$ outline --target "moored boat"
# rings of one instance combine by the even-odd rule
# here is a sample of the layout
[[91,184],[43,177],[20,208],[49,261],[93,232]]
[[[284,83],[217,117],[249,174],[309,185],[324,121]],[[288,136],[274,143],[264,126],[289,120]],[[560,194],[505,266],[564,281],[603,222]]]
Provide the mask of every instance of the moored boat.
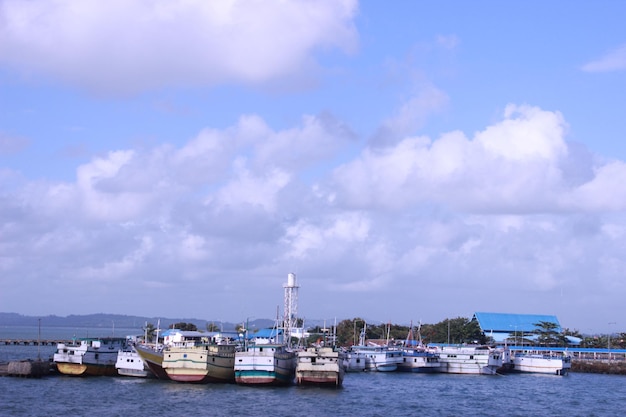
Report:
[[402,361],[398,363],[398,371],[404,372],[427,373],[440,372],[440,366],[439,355],[435,349],[430,349],[423,345],[421,335],[421,322],[417,327],[417,340],[415,339],[413,325],[412,321],[407,336],[402,349]]
[[513,372],[550,374],[555,375],[567,375],[571,368],[571,357],[564,355],[534,353],[529,353],[515,352],[512,357],[513,368]]
[[445,373],[468,374],[476,374],[493,375],[497,374],[497,370],[502,367],[502,354],[501,350],[482,345],[477,346],[442,346],[439,351],[440,371]]
[[403,348],[402,353],[402,361],[398,363],[397,370],[403,372],[426,373],[431,373],[440,372],[440,368],[441,364],[439,358],[439,354],[425,348]]
[[163,368],[170,379],[179,382],[201,383],[216,382],[235,382],[235,376],[234,367],[236,344],[217,344],[201,343],[188,346],[171,346],[164,352],[163,363]]
[[296,377],[297,384],[302,385],[315,385],[341,387],[343,381],[345,372],[344,363],[344,353],[330,347],[310,347],[305,350],[297,352]]
[[57,346],[57,351],[53,356],[53,360],[56,365],[59,372],[65,375],[80,376],[116,375],[117,373],[115,366],[117,359],[118,351],[126,348],[127,343],[125,338],[108,337],[104,338],[81,338],[70,344],[59,343]]
[[144,378],[153,376],[152,373],[144,362],[138,352],[136,351],[134,346],[130,346],[129,348],[118,351],[117,360],[115,366],[119,375]]
[[379,345],[370,342],[366,343],[366,325],[364,325],[359,338],[359,345],[355,345],[350,348],[350,352],[357,355],[357,357],[365,358],[364,368],[369,371],[392,372],[397,370],[397,366],[402,360],[402,351],[394,346],[389,346],[389,337],[387,337],[387,344]]
[[296,353],[283,344],[261,343],[253,343],[248,345],[241,351],[235,352],[235,362],[234,366],[235,374],[235,379],[238,384],[263,385],[288,385],[292,384],[295,376],[296,360]]
[[365,368],[366,359],[365,354],[358,352],[354,351],[350,349],[345,353],[344,360],[344,367],[347,372],[360,372],[365,371],[366,367]]
[[352,346],[351,351],[362,355],[365,359],[365,370],[384,372],[392,372],[397,370],[398,365],[402,360],[402,351],[394,347],[387,346],[365,345],[361,345],[357,346]]

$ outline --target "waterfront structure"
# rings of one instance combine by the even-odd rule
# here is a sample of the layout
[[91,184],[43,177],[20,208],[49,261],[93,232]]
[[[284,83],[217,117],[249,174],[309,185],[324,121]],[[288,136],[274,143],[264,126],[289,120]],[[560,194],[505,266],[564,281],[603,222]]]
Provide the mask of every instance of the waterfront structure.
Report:
[[[497,344],[520,345],[532,345],[536,344],[538,337],[537,333],[541,330],[538,324],[543,323],[550,323],[554,325],[554,333],[559,334],[563,332],[557,317],[553,315],[521,314],[475,312],[471,321],[476,321],[484,335],[490,338]],[[580,345],[581,339],[571,336],[564,336],[570,346]]]
[[116,375],[117,371],[115,367],[117,360],[118,351],[125,349],[127,346],[126,338],[106,337],[108,338],[82,338],[70,344],[59,343],[57,346],[57,352],[52,356],[59,372],[66,375],[78,376],[97,375]]

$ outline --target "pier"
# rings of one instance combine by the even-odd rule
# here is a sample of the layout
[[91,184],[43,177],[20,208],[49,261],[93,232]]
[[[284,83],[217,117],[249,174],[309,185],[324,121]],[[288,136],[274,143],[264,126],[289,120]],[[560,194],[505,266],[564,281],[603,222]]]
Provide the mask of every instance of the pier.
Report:
[[56,345],[60,343],[70,344],[73,340],[49,340],[27,339],[0,339],[0,345],[15,345],[30,346],[41,346]]

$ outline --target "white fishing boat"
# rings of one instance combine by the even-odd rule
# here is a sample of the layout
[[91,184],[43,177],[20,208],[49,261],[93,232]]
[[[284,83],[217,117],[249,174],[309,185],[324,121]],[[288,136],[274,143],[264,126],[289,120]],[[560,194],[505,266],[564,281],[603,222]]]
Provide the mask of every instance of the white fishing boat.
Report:
[[350,348],[351,353],[354,353],[365,359],[365,370],[369,371],[390,372],[396,371],[399,363],[402,361],[402,350],[388,344],[389,337],[387,337],[387,343],[383,345],[378,345],[371,342],[366,342],[366,325],[364,325],[359,338],[359,345],[355,345]]
[[501,350],[481,345],[479,346],[442,346],[439,350],[440,371],[445,373],[466,374],[474,374],[495,375],[498,369],[503,366]]
[[417,341],[413,333],[413,325],[411,324],[407,337],[402,348],[402,361],[398,363],[398,371],[404,372],[425,373],[429,373],[440,372],[440,366],[439,355],[435,349],[430,349],[423,345],[420,331],[421,323],[417,329]]
[[56,352],[53,356],[53,360],[56,365],[59,372],[66,375],[78,376],[99,375],[116,375],[117,371],[115,367],[117,360],[118,352],[125,349],[127,346],[126,338],[107,337],[105,338],[81,338],[70,344],[58,343]]
[[344,356],[344,367],[347,372],[360,372],[365,371],[366,367],[366,359],[365,354],[358,352],[353,351],[348,349]]
[[516,352],[512,356],[513,372],[549,374],[555,375],[567,375],[571,368],[571,357],[564,355]]
[[398,363],[397,370],[403,372],[426,373],[433,373],[440,372],[441,362],[440,364],[439,354],[425,348],[418,347],[414,348],[402,348],[402,361]]
[[344,353],[331,347],[325,347],[310,347],[305,350],[297,352],[297,361],[295,373],[297,385],[315,385],[341,387],[343,381],[345,372],[344,363]]
[[144,378],[153,376],[152,372],[149,369],[133,346],[130,346],[129,348],[118,351],[117,360],[115,366],[119,375],[124,376],[139,377]]
[[402,350],[392,347],[387,346],[365,345],[361,345],[359,346],[352,346],[351,350],[365,357],[365,370],[371,371],[388,372],[392,372],[397,370],[398,365],[402,360]]

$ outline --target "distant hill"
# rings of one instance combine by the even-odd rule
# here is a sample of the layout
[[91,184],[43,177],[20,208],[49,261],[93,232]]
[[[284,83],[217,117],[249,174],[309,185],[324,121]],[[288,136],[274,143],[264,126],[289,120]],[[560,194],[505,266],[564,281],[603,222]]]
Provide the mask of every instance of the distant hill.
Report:
[[[233,330],[241,323],[234,323],[188,318],[161,318],[98,313],[98,314],[61,316],[51,315],[38,317],[36,316],[27,316],[15,313],[0,313],[0,326],[37,326],[41,318],[41,327],[64,327],[109,328],[142,329],[146,323],[152,323],[155,327],[160,320],[160,327],[164,329],[173,324],[182,322],[195,324],[198,329],[202,330],[206,329],[208,325],[212,323],[220,327],[224,330]],[[273,320],[265,319],[256,319],[248,323],[251,328],[262,328],[271,327],[275,324]]]

